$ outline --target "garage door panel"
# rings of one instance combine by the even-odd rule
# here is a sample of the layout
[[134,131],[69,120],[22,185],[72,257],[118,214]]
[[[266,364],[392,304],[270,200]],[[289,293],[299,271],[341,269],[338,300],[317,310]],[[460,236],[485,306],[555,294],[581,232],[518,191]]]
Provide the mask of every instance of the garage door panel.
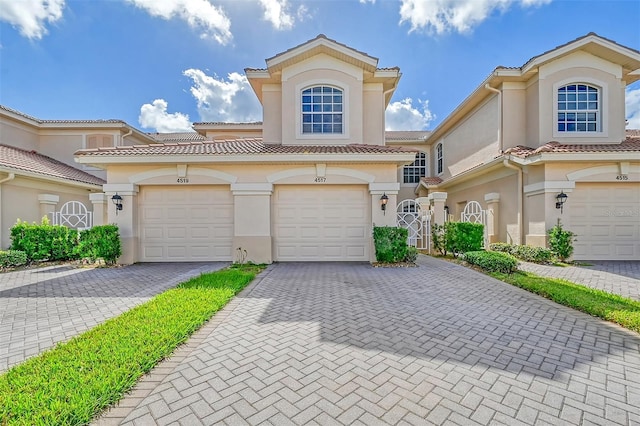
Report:
[[273,198],[274,202],[273,209],[274,256],[277,261],[342,261],[346,260],[361,261],[369,260],[370,221],[369,217],[370,205],[368,192],[365,186],[286,186],[275,187]]
[[570,212],[570,224],[567,228],[576,234],[577,240],[574,244],[574,259],[579,260],[640,260],[640,216],[633,211],[640,211],[640,192],[634,183],[577,183],[568,201],[571,205]]
[[184,187],[156,186],[142,186],[140,193],[140,209],[141,261],[212,261],[217,260],[228,261],[232,259],[233,215],[233,198],[228,186]]

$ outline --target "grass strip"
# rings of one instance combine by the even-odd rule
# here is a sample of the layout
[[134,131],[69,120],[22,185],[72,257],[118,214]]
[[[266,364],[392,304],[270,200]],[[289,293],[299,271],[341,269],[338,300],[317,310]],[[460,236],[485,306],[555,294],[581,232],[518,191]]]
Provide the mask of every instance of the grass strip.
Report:
[[558,303],[606,320],[614,322],[633,331],[640,332],[640,302],[614,294],[580,285],[559,279],[541,277],[523,271],[519,271],[510,275],[501,273],[487,273],[493,277],[542,296]]
[[12,368],[0,377],[0,425],[72,425],[87,424],[104,409],[115,403],[134,386],[138,379],[171,353],[257,275],[263,267],[250,265],[203,274],[158,295],[149,301],[78,336],[65,343],[58,344],[55,348]]

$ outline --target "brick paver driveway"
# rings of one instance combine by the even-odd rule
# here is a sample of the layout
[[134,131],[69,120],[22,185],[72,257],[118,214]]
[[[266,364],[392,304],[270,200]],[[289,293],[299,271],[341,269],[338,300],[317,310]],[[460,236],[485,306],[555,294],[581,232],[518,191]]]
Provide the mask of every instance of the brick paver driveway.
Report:
[[201,263],[155,264],[149,263],[117,268],[77,268],[65,265],[18,271],[0,274],[0,372],[32,356],[52,347],[57,343],[68,339],[147,300],[151,297],[201,272],[223,268],[225,263]]
[[160,369],[169,375],[153,374],[112,412],[127,414],[126,419],[104,416],[99,423],[150,424],[271,424],[276,425],[299,424],[462,424],[555,424],[640,424],[640,335],[575,311],[454,264],[422,256],[418,268],[381,269],[365,264],[273,264],[259,283],[234,300],[208,328],[208,334],[193,344],[190,353]]

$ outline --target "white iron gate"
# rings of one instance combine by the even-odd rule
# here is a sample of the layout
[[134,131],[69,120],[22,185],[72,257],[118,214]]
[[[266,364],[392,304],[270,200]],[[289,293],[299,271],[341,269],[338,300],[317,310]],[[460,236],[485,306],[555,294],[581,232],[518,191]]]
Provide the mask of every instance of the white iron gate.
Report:
[[397,226],[408,230],[408,237],[407,241],[408,245],[421,249],[427,249],[430,253],[431,227],[430,225],[431,219],[430,211],[423,210],[417,202],[413,200],[405,200],[397,205]]
[[60,211],[51,213],[52,217],[52,223],[55,225],[61,225],[70,228],[80,230],[88,229],[92,227],[92,212],[88,211],[83,203],[76,201],[69,201],[61,207]]
[[464,209],[461,215],[461,222],[479,223],[483,225],[483,230],[484,236],[483,241],[485,249],[488,246],[488,239],[487,216],[487,210],[483,210],[479,202],[475,201],[471,201],[466,204]]

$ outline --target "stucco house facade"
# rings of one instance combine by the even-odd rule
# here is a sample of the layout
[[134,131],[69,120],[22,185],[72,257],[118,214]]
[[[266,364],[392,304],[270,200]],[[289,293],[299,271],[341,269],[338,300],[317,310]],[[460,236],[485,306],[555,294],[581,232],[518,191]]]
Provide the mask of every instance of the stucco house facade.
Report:
[[[640,133],[625,130],[624,87],[640,78],[640,52],[594,34],[589,34],[539,55],[517,68],[498,67],[433,131],[386,131],[384,114],[401,76],[399,68],[378,68],[378,59],[322,35],[267,59],[265,68],[246,68],[245,73],[264,110],[262,123],[193,123],[194,132],[175,134],[145,134],[118,120],[49,122],[0,108],[0,144],[42,155],[67,167],[66,176],[79,171],[87,182],[61,179],[41,188],[32,175],[29,211],[39,208],[38,214],[20,216],[15,186],[21,181],[0,161],[0,197],[2,205],[2,247],[8,247],[6,232],[16,218],[39,220],[45,207],[37,201],[65,191],[94,209],[95,223],[116,223],[120,228],[123,246],[122,263],[158,261],[374,261],[372,226],[397,224],[396,206],[402,201],[416,199],[436,224],[448,219],[459,220],[463,208],[474,200],[483,208],[488,240],[546,246],[548,230],[560,219],[564,227],[578,234],[574,259],[640,259]],[[116,210],[109,200],[116,194],[122,198],[123,210]],[[568,196],[561,208],[555,208],[560,192]],[[381,205],[383,195],[389,198],[384,211]]]

